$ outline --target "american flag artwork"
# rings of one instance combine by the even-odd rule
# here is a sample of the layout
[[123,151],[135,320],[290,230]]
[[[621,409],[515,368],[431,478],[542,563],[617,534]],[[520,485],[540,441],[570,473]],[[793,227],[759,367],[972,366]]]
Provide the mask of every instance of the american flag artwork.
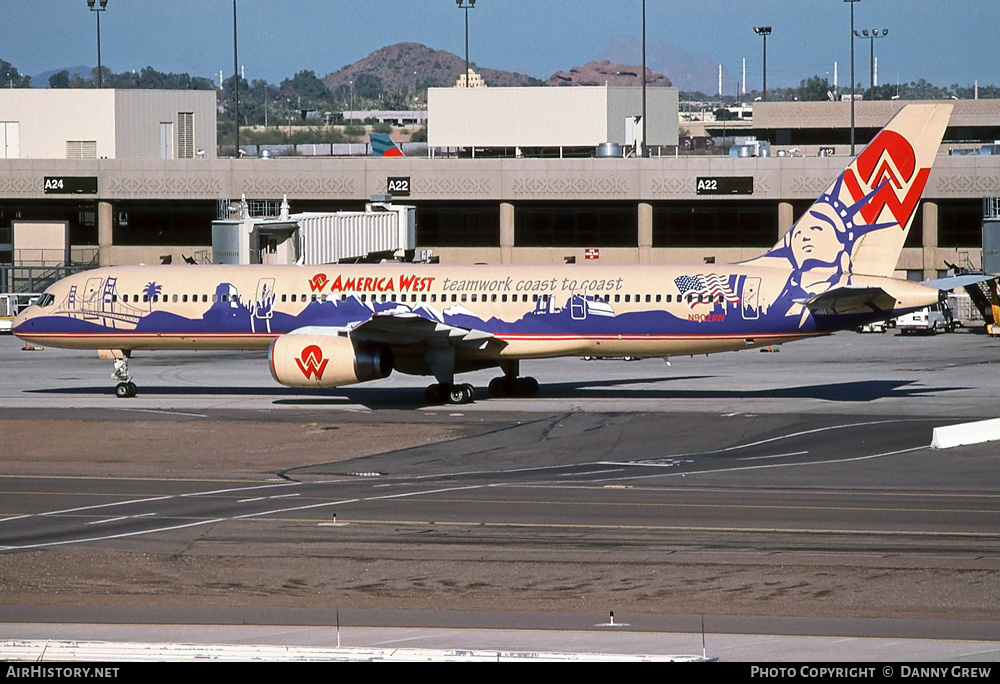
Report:
[[682,298],[684,298],[692,309],[699,303],[709,303],[700,301],[703,295],[708,295],[708,299],[713,303],[717,301],[720,294],[726,302],[734,304],[739,303],[740,299],[730,286],[727,278],[714,274],[699,274],[692,276],[686,275],[675,278],[674,281]]

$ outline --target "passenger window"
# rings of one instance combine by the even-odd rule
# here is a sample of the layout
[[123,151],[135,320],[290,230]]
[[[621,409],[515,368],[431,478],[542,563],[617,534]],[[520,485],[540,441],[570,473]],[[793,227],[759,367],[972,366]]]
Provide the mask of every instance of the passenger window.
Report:
[[177,303],[178,301],[178,296],[179,295],[176,294],[172,295],[172,301],[173,303]]
[[188,295],[186,294],[185,293],[182,297],[182,302],[187,303],[188,301]]
[[471,296],[471,300],[472,302],[476,302],[477,300],[477,296],[476,294],[472,294]]
[[467,300],[467,296],[464,292],[461,296],[461,302],[466,302]]

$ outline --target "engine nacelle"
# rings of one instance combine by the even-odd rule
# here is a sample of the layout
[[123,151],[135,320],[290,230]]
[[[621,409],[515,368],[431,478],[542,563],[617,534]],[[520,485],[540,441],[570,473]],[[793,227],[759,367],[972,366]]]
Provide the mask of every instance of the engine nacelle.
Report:
[[277,382],[287,386],[301,388],[334,387],[353,384],[386,377],[391,373],[393,366],[391,350],[385,346],[366,343],[356,343],[346,337],[330,335],[296,334],[287,334],[274,339],[269,349],[269,359],[271,374]]

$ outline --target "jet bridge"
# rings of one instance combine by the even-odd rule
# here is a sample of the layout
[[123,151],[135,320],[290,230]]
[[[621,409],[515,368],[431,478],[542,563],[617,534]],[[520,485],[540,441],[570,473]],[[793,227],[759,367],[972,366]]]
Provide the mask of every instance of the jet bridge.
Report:
[[218,264],[322,264],[348,262],[353,263],[385,258],[403,258],[415,249],[415,206],[393,204],[390,197],[375,196],[362,212],[312,212],[289,214],[287,200],[282,201],[280,216],[274,217],[248,216],[246,199],[241,202],[239,218],[215,220],[212,225],[212,262]]

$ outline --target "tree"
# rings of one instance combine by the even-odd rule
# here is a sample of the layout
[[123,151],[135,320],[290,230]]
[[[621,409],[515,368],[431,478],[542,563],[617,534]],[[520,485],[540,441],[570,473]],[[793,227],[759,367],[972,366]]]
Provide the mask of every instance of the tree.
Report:
[[357,142],[366,132],[363,126],[355,124],[349,124],[344,127],[343,134],[346,139],[351,142]]
[[375,74],[363,73],[358,75],[354,82],[354,86],[355,96],[371,101],[375,101],[379,99],[383,93],[383,87],[381,78]]
[[283,80],[280,85],[281,96],[290,109],[297,110],[323,110],[329,108],[332,102],[332,93],[322,80],[317,77],[313,71],[305,70],[297,73],[293,78]]
[[828,100],[828,93],[832,92],[832,86],[826,78],[821,78],[818,76],[813,76],[805,80],[801,81],[796,96],[799,100],[806,101],[824,101]]
[[67,70],[63,70],[54,74],[49,77],[49,88],[70,88],[70,82],[69,75]]
[[27,88],[31,87],[31,80],[30,76],[22,76],[14,66],[4,60],[0,60],[0,87]]

